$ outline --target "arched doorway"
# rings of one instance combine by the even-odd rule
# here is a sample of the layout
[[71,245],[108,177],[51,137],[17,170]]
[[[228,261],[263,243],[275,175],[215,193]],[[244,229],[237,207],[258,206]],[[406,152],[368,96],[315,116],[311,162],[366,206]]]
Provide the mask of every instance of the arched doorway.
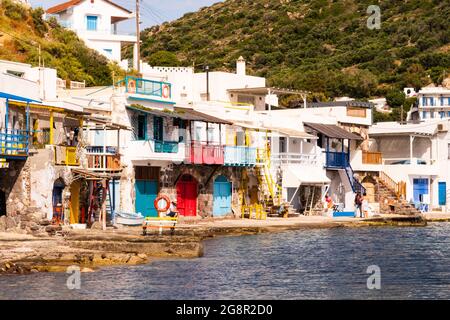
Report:
[[0,217],[3,216],[5,216],[7,214],[6,203],[6,193],[2,190],[0,190]]
[[198,184],[194,177],[186,174],[182,176],[176,186],[177,192],[177,209],[179,210],[179,214],[185,216],[197,216],[197,196]]
[[52,195],[53,213],[53,220],[55,223],[59,223],[63,222],[63,215],[64,211],[63,204],[63,191],[65,187],[65,183],[64,183],[63,179],[59,178],[54,183]]
[[361,183],[366,190],[366,198],[370,204],[376,202],[376,181],[370,176],[366,176],[362,181],[362,183]]
[[232,188],[231,184],[226,177],[221,175],[216,178],[214,182],[213,191],[213,212],[214,216],[224,216],[231,213],[232,195]]

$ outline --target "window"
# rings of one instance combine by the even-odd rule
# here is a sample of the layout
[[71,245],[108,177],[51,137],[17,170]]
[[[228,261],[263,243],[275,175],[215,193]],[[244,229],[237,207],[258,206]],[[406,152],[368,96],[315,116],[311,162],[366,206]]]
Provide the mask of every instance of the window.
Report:
[[430,111],[430,118],[434,118],[435,116],[433,111]]
[[279,142],[279,153],[286,153],[286,138],[284,137],[280,137]]
[[113,50],[111,49],[103,49],[105,53],[109,56],[113,56],[112,55]]
[[431,106],[435,106],[435,102],[433,97],[431,97],[430,100],[430,104]]
[[439,112],[439,114],[441,119],[445,117],[445,113],[446,112],[443,111]]
[[147,117],[144,115],[138,115],[137,128],[137,140],[146,140],[147,136]]
[[422,114],[422,119],[427,119],[428,113],[425,111],[423,111]]
[[98,18],[97,16],[88,16],[86,17],[87,25],[87,30],[90,31],[95,31],[97,30],[97,26]]
[[447,111],[447,117],[450,117],[450,111]]
[[426,97],[423,97],[422,100],[422,106],[426,106],[427,105],[427,101]]
[[25,74],[24,72],[9,70],[7,70],[6,73],[10,75],[16,76],[22,78],[23,78]]

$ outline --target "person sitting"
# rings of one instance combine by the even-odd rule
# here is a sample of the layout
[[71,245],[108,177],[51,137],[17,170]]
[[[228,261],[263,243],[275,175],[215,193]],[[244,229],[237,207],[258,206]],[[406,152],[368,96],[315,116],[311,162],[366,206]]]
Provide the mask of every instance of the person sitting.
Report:
[[179,212],[178,211],[176,202],[172,201],[167,214],[165,215],[168,217],[174,218],[178,217]]

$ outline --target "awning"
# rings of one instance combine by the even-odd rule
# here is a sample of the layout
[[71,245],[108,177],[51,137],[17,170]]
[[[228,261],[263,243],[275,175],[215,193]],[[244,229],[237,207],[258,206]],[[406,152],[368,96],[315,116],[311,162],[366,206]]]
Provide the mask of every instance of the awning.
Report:
[[302,184],[326,184],[330,183],[330,179],[326,175],[326,171],[322,167],[312,166],[291,166],[287,168],[285,173],[283,176],[283,187],[298,188]]
[[29,103],[34,102],[40,103],[41,102],[33,99],[32,99],[15,95],[9,94],[4,92],[0,92],[0,98],[8,99],[18,101]]
[[232,124],[232,122],[224,120],[214,116],[206,114],[190,108],[175,107],[173,111],[171,110],[160,110],[146,107],[142,106],[138,106],[132,105],[134,106],[127,106],[127,108],[133,110],[162,117],[169,117],[176,118],[184,120],[196,121],[200,121],[214,123],[228,124]]
[[291,138],[308,139],[317,139],[319,138],[315,136],[300,130],[299,130],[288,128],[268,127],[263,127],[268,130],[275,131],[284,136],[287,136]]
[[336,125],[323,124],[315,123],[304,123],[304,126],[309,128],[322,134],[330,138],[342,139],[359,140],[363,140],[363,138],[358,135],[354,133],[349,132],[343,129]]

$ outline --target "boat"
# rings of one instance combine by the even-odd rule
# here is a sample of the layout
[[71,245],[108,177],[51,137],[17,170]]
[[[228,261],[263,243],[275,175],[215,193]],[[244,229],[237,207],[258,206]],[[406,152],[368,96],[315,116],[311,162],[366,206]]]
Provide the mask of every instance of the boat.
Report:
[[144,222],[145,218],[141,213],[131,213],[119,212],[115,212],[115,224],[119,224],[129,226],[140,226]]

